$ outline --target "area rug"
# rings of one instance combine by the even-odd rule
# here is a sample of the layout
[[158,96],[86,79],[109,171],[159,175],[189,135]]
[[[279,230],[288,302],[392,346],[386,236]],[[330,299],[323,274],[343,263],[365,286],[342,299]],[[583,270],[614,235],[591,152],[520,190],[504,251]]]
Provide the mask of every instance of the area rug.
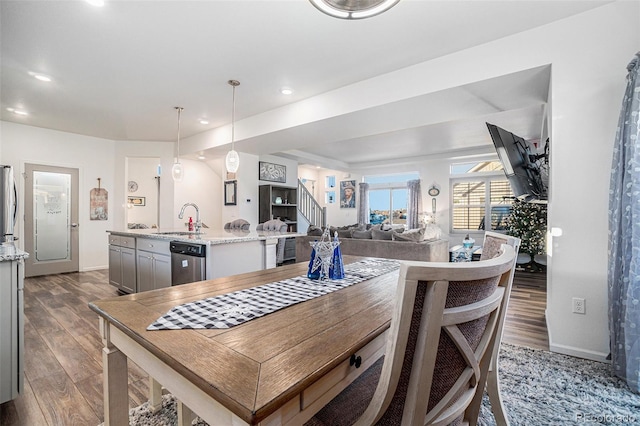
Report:
[[[632,393],[623,381],[611,375],[609,364],[601,363],[503,343],[501,348],[500,365],[500,380],[503,399],[511,425],[561,425],[584,424],[623,425],[640,424],[640,395]],[[143,426],[170,426],[177,424],[175,399],[170,395],[163,395],[163,409],[152,415],[146,403],[130,410],[130,425]],[[495,426],[488,399],[485,395],[478,424],[482,426]],[[192,425],[207,426],[201,419],[195,419]]]

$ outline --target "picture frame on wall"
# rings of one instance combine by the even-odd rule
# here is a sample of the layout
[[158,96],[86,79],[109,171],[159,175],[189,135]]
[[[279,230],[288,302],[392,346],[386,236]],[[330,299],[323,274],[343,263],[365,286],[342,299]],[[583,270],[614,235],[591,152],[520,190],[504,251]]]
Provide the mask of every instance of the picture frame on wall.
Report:
[[231,181],[225,181],[224,186],[224,195],[225,205],[237,205],[237,183],[236,179]]
[[146,197],[137,197],[129,196],[128,199],[128,203],[132,205],[133,206],[145,206],[146,204]]
[[275,182],[286,183],[287,178],[286,173],[286,166],[268,162],[259,161],[259,180]]
[[340,181],[340,208],[356,208],[356,180],[349,180],[347,181]]

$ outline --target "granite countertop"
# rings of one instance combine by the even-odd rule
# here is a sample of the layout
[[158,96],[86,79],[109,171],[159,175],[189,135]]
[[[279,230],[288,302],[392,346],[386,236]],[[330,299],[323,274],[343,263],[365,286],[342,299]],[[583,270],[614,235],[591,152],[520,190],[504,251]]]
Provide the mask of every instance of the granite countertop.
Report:
[[29,254],[17,248],[14,244],[6,243],[2,243],[0,246],[0,261],[10,261],[29,258]]
[[142,229],[110,230],[106,232],[116,235],[159,239],[164,240],[193,242],[196,243],[212,245],[233,243],[249,241],[265,240],[275,238],[285,238],[306,235],[306,233],[289,232],[283,233],[272,231],[257,231],[253,230],[249,231],[233,230],[215,230],[211,228],[206,228],[200,233],[185,231],[182,229]]

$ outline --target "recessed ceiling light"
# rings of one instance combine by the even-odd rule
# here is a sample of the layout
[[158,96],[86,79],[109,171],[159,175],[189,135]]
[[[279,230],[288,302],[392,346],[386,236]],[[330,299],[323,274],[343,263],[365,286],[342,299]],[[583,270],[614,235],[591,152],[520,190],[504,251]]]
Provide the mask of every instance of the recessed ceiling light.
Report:
[[280,90],[283,95],[291,95],[293,93],[293,89],[292,89],[288,87],[284,87]]
[[32,72],[29,72],[28,74],[33,77],[41,81],[46,82],[51,82],[52,80],[52,78],[44,74]]
[[14,114],[21,115],[25,116],[28,115],[28,112],[23,110],[19,110],[14,108],[9,107],[5,109],[10,112],[13,112]]
[[204,119],[201,119],[200,118],[199,123],[204,125],[209,124],[209,121]]
[[200,160],[205,160],[206,158],[203,154],[199,154],[197,158]]
[[100,7],[104,6],[105,3],[104,0],[84,0],[88,3],[93,6]]

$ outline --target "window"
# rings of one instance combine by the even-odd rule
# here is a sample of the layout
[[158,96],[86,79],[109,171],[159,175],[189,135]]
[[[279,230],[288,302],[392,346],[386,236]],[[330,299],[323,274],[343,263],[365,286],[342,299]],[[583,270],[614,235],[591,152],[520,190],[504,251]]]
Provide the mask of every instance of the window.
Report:
[[407,217],[407,204],[408,196],[407,181],[420,178],[418,173],[410,173],[399,175],[387,175],[365,176],[364,181],[369,183],[369,211],[371,224],[405,224]]
[[[458,177],[451,177],[451,192],[452,196],[451,203],[452,218],[451,223],[452,231],[495,230],[506,230],[506,220],[510,213],[513,196],[509,183],[504,174],[500,162],[496,161],[485,161],[472,163],[456,164],[451,165],[451,174]],[[491,224],[487,228],[486,223]]]

